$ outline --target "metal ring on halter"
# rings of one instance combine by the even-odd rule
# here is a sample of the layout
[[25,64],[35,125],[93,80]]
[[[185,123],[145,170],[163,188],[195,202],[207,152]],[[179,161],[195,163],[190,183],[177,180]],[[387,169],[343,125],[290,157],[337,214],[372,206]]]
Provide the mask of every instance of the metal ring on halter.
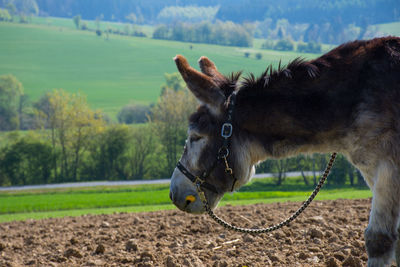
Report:
[[218,157],[219,159],[226,158],[229,156],[229,152],[230,152],[228,148],[226,147],[221,147],[218,151]]
[[231,137],[233,131],[233,127],[231,123],[227,122],[223,124],[221,130],[221,136],[226,139],[230,137]]

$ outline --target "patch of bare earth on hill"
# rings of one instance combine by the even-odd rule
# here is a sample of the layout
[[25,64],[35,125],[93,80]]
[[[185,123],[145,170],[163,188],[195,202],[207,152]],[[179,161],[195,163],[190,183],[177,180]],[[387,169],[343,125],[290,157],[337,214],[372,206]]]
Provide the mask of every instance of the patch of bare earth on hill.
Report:
[[[121,213],[109,215],[93,215],[40,220],[33,220],[0,224],[0,266],[165,266],[169,267],[178,266],[316,266],[366,266],[367,257],[364,246],[363,232],[367,225],[370,206],[370,199],[358,200],[315,201],[302,215],[289,226],[274,232],[256,236],[228,231],[215,223],[205,215],[190,215],[177,210],[143,213]],[[280,222],[287,217],[299,207],[301,203],[275,203],[244,206],[227,206],[216,209],[216,213],[230,222],[245,227],[263,227]]]

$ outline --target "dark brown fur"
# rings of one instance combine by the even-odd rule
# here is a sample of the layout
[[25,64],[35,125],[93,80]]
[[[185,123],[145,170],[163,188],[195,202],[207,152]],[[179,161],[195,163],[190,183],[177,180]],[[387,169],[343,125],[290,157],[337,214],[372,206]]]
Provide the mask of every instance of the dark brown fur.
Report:
[[[295,59],[285,67],[279,66],[275,71],[271,66],[257,79],[252,74],[242,82],[238,81],[240,73],[225,78],[218,72],[213,63],[204,57],[199,61],[203,74],[193,69],[181,55],[176,57],[176,63],[189,88],[203,104],[190,118],[190,128],[199,135],[205,137],[201,145],[193,144],[194,155],[186,150],[182,158],[193,170],[206,170],[212,164],[222,141],[219,135],[221,126],[224,122],[229,95],[233,92],[237,93],[233,122],[232,153],[229,157],[229,164],[234,167],[234,172],[243,177],[236,177],[240,186],[250,178],[250,168],[259,161],[269,157],[275,158],[291,156],[300,153],[329,152],[341,152],[361,171],[374,194],[369,225],[365,233],[365,237],[369,259],[368,266],[383,266],[389,262],[393,255],[400,218],[400,37],[387,37],[364,41],[356,41],[344,44],[314,60],[309,61]],[[221,164],[207,180],[214,185],[222,192],[228,191],[232,183]],[[195,202],[188,206],[183,197],[172,193],[174,201],[180,208],[190,212],[201,212],[201,203]],[[193,186],[188,186],[186,178],[171,179],[171,191],[182,192],[194,192]],[[213,208],[222,196],[206,192],[206,197]]]
[[[347,133],[359,111],[356,107],[363,103],[368,105],[378,114],[391,105],[385,102],[400,98],[400,38],[388,37],[369,41],[356,41],[342,45],[317,59],[310,61],[303,61],[298,59],[288,64],[287,68],[275,71],[270,74],[264,73],[259,79],[248,78],[238,90],[237,105],[235,117],[237,125],[247,132],[255,133],[260,132],[262,143],[267,147],[276,140],[290,139],[297,144],[319,141],[314,138],[322,132],[335,132],[336,136],[330,138],[338,139]],[[266,85],[265,79],[270,80]]]

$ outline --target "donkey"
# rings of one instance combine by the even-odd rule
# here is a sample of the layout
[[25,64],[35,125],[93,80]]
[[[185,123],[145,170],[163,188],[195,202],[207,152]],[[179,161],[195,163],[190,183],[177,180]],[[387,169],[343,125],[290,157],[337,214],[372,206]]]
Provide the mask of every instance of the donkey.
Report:
[[[174,59],[178,69],[189,89],[200,102],[198,109],[189,119],[188,137],[180,162],[172,175],[170,189],[170,198],[179,209],[191,213],[203,213],[205,209],[192,178],[204,182],[203,192],[210,207],[215,208],[225,192],[236,190],[249,181],[254,172],[254,166],[267,158],[278,158],[294,156],[300,153],[315,153],[340,152],[355,166],[359,169],[373,193],[372,206],[368,226],[365,232],[366,249],[369,257],[368,266],[385,266],[392,260],[398,238],[400,209],[400,37],[386,37],[363,41],[355,41],[344,44],[313,60],[295,59],[285,67],[274,70],[271,65],[258,79],[252,75],[239,81],[240,73],[223,76],[217,69],[212,61],[205,57],[199,59],[200,72],[191,67],[183,56],[177,55]],[[233,174],[226,170],[232,168]]]

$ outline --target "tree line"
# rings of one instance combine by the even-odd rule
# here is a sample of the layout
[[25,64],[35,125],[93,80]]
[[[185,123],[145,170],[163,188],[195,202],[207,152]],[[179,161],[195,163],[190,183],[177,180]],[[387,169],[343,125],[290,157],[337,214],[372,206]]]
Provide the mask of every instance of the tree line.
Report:
[[[80,93],[68,93],[61,89],[46,93],[38,101],[31,103],[27,101],[20,102],[23,95],[23,86],[16,78],[10,75],[0,76],[0,119],[2,127],[7,126],[0,134],[0,186],[70,182],[100,180],[119,180],[150,179],[170,176],[182,152],[187,133],[187,119],[198,103],[186,87],[178,73],[166,74],[166,83],[162,88],[158,101],[147,108],[145,112],[141,109],[121,109],[118,117],[130,116],[141,118],[146,117],[145,123],[111,123],[100,111],[90,109],[85,96]],[[272,172],[277,174],[274,180],[277,185],[285,182],[285,173],[289,171],[300,171],[305,184],[309,185],[317,183],[318,171],[323,170],[328,160],[327,155],[316,154],[311,156],[299,156],[295,158],[276,160],[269,160],[257,166],[257,172]],[[327,183],[338,184],[364,185],[360,174],[340,155]],[[19,122],[28,115],[33,130],[25,131],[11,131],[25,124]],[[303,173],[307,171],[313,171],[314,175],[310,178]],[[127,106],[133,107],[134,103]]]
[[197,43],[203,43],[223,45],[246,47],[252,46],[252,42],[253,40],[251,28],[228,21],[226,22],[218,21],[214,23],[207,22],[195,23],[186,23],[178,22],[171,25],[160,25],[155,28],[153,35],[153,39],[162,39],[179,41]]
[[[246,0],[238,0],[234,1],[228,0],[152,0],[150,5],[148,0],[112,0],[87,0],[83,1],[75,0],[0,0],[0,6],[12,2],[16,4],[28,2],[37,4],[41,15],[64,17],[69,17],[73,14],[82,14],[84,19],[93,20],[102,13],[107,21],[126,21],[126,16],[132,13],[141,18],[142,23],[151,24],[161,23],[160,19],[164,18],[165,9],[173,7],[185,7],[196,6],[202,8],[213,8],[212,12],[217,8],[214,19],[225,21],[232,21],[236,23],[262,21],[267,18],[274,20],[287,19],[293,24],[300,23],[323,24],[328,21],[342,20],[346,25],[351,24],[361,25],[366,18],[369,24],[375,24],[396,21],[400,16],[400,8],[397,0],[338,0],[326,1],[300,0],[283,0],[279,1],[267,0],[262,1]],[[181,14],[178,9],[167,10],[176,15]]]
[[[168,0],[164,1],[152,0],[150,6],[147,1],[139,0],[135,1],[123,0],[110,1],[106,0],[89,0],[85,1],[69,0],[60,2],[55,0],[0,0],[0,20],[8,20],[7,11],[11,17],[18,14],[22,22],[27,22],[27,16],[33,15],[69,17],[73,14],[78,14],[82,22],[81,29],[88,29],[87,24],[84,20],[93,20],[97,23],[102,20],[124,22],[135,24],[166,25],[157,27],[158,32],[154,38],[228,45],[250,46],[252,37],[274,40],[290,39],[296,41],[319,43],[339,44],[350,40],[372,38],[380,35],[378,29],[371,25],[400,20],[400,7],[397,0],[368,0],[364,1],[352,0],[317,1],[305,0],[298,1],[286,0],[277,2],[272,0],[262,1],[239,0],[234,2],[227,0],[207,0],[199,2],[195,0],[182,1]],[[128,23],[123,30],[115,28],[109,28],[105,30],[94,29],[98,35],[111,33],[125,35],[144,36],[144,32],[131,28]],[[225,36],[225,29],[229,30],[228,35],[239,35],[237,36]],[[218,27],[224,29],[220,31],[216,30],[212,33],[213,29]],[[229,25],[236,25],[237,29],[230,29]],[[215,25],[222,21],[228,25]],[[206,25],[202,22],[210,23],[212,27]]]
[[68,93],[61,89],[46,93],[36,102],[30,103],[24,102],[24,109],[32,118],[30,131],[12,131],[20,128],[18,121],[27,114],[17,113],[23,91],[22,84],[12,75],[0,76],[0,81],[7,81],[0,84],[0,119],[3,127],[0,133],[0,186],[98,180],[113,180],[146,179],[164,177],[169,177],[182,150],[186,136],[187,124],[187,118],[196,106],[196,102],[186,88],[174,88],[173,79],[163,87],[163,92],[158,101],[150,110],[150,114],[146,114],[149,123],[128,125],[109,122],[100,111],[96,111],[89,108],[85,96],[80,93]]
[[227,0],[219,1],[220,8],[216,16],[217,19],[224,20],[230,20],[238,23],[242,23],[248,21],[262,21],[267,18],[269,18],[276,22],[280,19],[286,19],[295,24],[309,23],[321,25],[327,22],[335,22],[340,20],[346,25],[351,24],[362,25],[367,19],[369,24],[377,24],[399,20],[400,16],[400,8],[397,0],[366,0],[362,1],[356,0],[335,0],[329,1],[299,0],[283,0],[279,1],[269,0],[258,1],[248,0],[239,0],[234,2]]
[[128,15],[128,19],[132,22],[130,23],[125,23],[123,29],[116,28],[111,26],[107,25],[105,29],[101,27],[101,23],[104,17],[102,14],[96,18],[95,22],[96,28],[89,28],[87,21],[82,20],[82,18],[80,14],[73,16],[72,20],[77,30],[82,30],[91,31],[97,33],[95,34],[102,37],[103,33],[108,41],[110,34],[114,34],[126,36],[147,37],[147,35],[135,24],[137,21],[135,14],[131,13],[133,14]]

